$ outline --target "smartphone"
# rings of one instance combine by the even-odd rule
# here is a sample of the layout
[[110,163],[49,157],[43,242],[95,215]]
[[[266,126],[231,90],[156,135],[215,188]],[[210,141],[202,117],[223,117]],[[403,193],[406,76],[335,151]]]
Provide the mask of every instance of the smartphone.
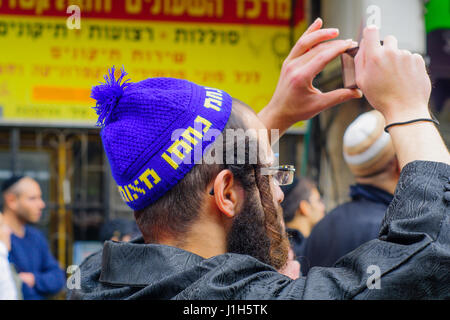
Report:
[[[346,50],[341,56],[341,63],[343,83],[344,88],[349,88],[351,89],[358,88],[356,84],[355,66],[354,59],[360,47],[354,47]],[[381,45],[383,45],[383,41],[380,41]]]
[[341,58],[341,62],[342,74],[343,84],[344,88],[357,88],[356,82],[355,69],[354,57],[355,57],[359,49],[359,47],[355,47],[347,50],[340,56]]

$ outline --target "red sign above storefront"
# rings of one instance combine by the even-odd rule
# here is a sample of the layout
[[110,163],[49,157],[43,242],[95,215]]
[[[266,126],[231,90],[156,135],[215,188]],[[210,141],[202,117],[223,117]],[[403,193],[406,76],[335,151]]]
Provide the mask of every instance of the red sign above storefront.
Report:
[[48,17],[59,17],[67,15],[67,10],[72,4],[80,7],[82,16],[88,18],[109,19],[159,21],[212,23],[249,24],[288,26],[304,19],[303,1],[279,0],[121,0],[81,0],[77,1],[63,0],[0,0],[0,14],[41,16]]

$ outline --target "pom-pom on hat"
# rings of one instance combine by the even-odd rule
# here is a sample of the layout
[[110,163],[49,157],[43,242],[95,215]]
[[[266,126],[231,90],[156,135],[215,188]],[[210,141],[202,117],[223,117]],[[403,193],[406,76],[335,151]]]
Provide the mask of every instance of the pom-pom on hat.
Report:
[[92,88],[91,97],[96,100],[95,110],[98,116],[97,125],[102,127],[101,136],[104,148],[109,161],[113,177],[118,185],[119,194],[131,209],[140,210],[155,202],[180,181],[194,166],[206,150],[214,141],[215,133],[223,131],[229,118],[232,106],[232,98],[222,90],[201,86],[186,80],[167,78],[150,78],[133,84],[130,80],[122,82],[127,73],[123,69],[119,78],[115,77],[114,66],[105,77],[106,82]]
[[394,148],[389,134],[384,131],[385,122],[384,118],[380,112],[376,110],[372,110],[357,117],[349,126],[345,132],[343,140],[343,153],[345,161],[354,175],[358,177],[366,177],[377,173],[384,169],[389,162],[394,158],[395,154]]

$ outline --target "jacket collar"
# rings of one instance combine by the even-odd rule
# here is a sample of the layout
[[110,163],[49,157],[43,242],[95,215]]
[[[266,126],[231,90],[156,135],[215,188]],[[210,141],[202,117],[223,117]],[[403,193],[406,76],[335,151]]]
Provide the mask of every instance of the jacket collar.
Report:
[[171,246],[156,244],[145,244],[142,237],[129,242],[120,242],[106,241],[103,248],[100,282],[115,285],[122,285],[144,287],[152,283],[158,282],[165,277],[181,272],[194,266],[205,259],[193,253]]
[[286,231],[290,237],[294,239],[294,241],[298,242],[298,243],[302,242],[305,238],[302,233],[298,230],[293,228],[290,228],[286,227]]
[[381,189],[371,185],[359,184],[355,184],[350,187],[350,196],[353,200],[364,199],[368,200],[373,202],[382,203],[388,206],[393,199],[393,195]]

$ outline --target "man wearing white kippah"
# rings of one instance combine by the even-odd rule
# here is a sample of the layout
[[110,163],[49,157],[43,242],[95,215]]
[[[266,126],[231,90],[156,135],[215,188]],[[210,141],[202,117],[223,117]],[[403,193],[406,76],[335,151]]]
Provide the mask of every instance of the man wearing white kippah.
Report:
[[343,156],[355,178],[357,184],[350,186],[350,194],[351,200],[337,207],[328,214],[314,228],[305,246],[305,253],[307,264],[302,267],[307,271],[314,266],[332,267],[337,260],[366,242],[378,237],[382,221],[388,206],[392,200],[400,175],[400,168],[391,139],[389,134],[384,131],[385,121],[381,113],[375,109],[358,116],[349,126],[345,132],[343,139]]

